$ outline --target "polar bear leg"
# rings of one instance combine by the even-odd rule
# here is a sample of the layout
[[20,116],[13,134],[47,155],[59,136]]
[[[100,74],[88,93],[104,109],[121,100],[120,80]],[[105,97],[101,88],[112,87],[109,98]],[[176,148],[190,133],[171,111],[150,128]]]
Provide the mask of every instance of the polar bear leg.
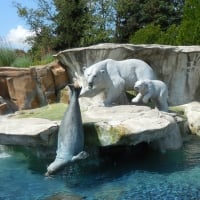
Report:
[[107,97],[104,101],[103,104],[104,102],[104,106],[109,106],[113,104],[111,103],[115,103],[118,99],[118,98],[120,95],[122,91],[120,91],[116,88],[113,87],[109,88],[109,89],[107,93]]
[[158,103],[157,108],[162,111],[168,112],[168,101],[167,103],[168,97],[168,90],[164,88],[165,89],[161,90],[160,95],[158,97],[157,101]]
[[157,100],[156,107],[161,111],[168,112],[168,105],[166,97],[165,99],[161,98]]
[[121,95],[124,93],[124,88],[125,84],[124,80],[119,77],[118,78],[116,82],[113,81],[113,85],[111,86],[110,87],[107,92],[107,97],[104,101],[104,105],[107,106],[109,106],[113,104],[111,103],[116,103]]
[[148,91],[147,94],[145,94],[142,100],[145,104],[148,103],[149,99],[152,97],[152,92]]
[[139,103],[141,100],[143,96],[141,93],[139,93],[135,96],[137,97],[135,97],[130,101],[133,103]]

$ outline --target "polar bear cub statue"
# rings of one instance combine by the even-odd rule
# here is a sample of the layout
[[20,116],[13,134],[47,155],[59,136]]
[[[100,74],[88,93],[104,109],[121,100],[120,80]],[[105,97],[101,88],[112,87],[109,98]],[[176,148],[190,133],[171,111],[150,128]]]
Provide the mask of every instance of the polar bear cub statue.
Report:
[[138,93],[138,95],[134,98],[132,99],[132,103],[137,103],[141,101],[145,102],[143,103],[148,103],[149,99],[151,99],[157,108],[161,111],[169,112],[168,111],[168,101],[167,103],[168,95],[168,89],[165,83],[159,80],[140,80],[135,83],[134,88]]
[[130,59],[119,61],[114,60],[110,59],[106,59],[90,66],[84,69],[84,75],[86,82],[86,87],[83,87],[81,92],[80,97],[93,97],[99,93],[103,92],[105,97],[103,103],[104,106],[109,106],[113,104],[127,104],[128,101],[125,92],[129,90],[133,90],[133,87],[136,81],[148,79],[152,80],[156,79],[153,69],[145,62],[141,60],[137,59]]

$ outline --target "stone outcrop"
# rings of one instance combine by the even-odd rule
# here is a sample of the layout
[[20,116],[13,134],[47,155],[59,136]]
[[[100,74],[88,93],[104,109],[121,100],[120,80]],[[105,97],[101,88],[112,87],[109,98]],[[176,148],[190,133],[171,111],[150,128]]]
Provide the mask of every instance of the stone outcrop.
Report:
[[82,79],[82,66],[89,66],[99,61],[103,60],[107,58],[111,58],[116,60],[120,60],[134,58],[142,59],[152,66],[159,79],[163,81],[167,84],[169,91],[169,105],[171,106],[185,104],[195,100],[198,101],[200,100],[200,92],[199,94],[200,86],[200,46],[178,46],[156,45],[142,45],[120,44],[100,44],[97,45],[81,48],[70,49],[59,52],[56,56],[65,66],[69,74],[71,80],[75,73],[75,72],[80,76],[80,80],[84,82]]
[[200,136],[200,103],[198,102],[190,102],[190,103],[175,107],[175,111],[176,110],[183,113],[187,119],[188,126],[191,133]]
[[58,130],[59,124],[56,122],[51,121],[46,119],[33,118],[15,119],[7,118],[1,115],[0,120],[0,144],[3,145],[13,145],[34,146],[52,146],[56,145],[57,132]]
[[54,62],[49,64],[45,66],[36,66],[25,69],[20,68],[8,67],[0,67],[0,88],[4,88],[0,90],[0,95],[5,101],[9,101],[11,110],[15,110],[30,109],[40,107],[45,105],[49,103],[52,103],[57,101],[59,97],[59,91],[66,86],[68,81],[67,74],[65,70],[58,62]]
[[[12,68],[7,68],[6,74],[0,70],[0,84],[8,89],[0,91],[0,95],[5,99],[9,99],[17,105],[19,109],[41,106],[57,98],[56,92],[66,85],[67,82],[71,82],[76,72],[79,76],[79,80],[84,84],[82,69],[83,66],[89,66],[94,63],[107,58],[119,60],[133,58],[138,58],[143,60],[150,64],[156,73],[159,79],[165,82],[169,89],[169,102],[171,106],[185,104],[180,108],[188,120],[188,126],[191,132],[200,135],[199,130],[199,117],[200,104],[197,102],[189,103],[190,101],[200,101],[200,94],[198,91],[200,88],[199,79],[200,59],[199,61],[200,48],[196,46],[186,47],[177,46],[145,45],[113,44],[102,44],[83,48],[71,49],[59,52],[56,56],[65,67],[65,71],[60,65],[57,69],[49,66],[45,68],[36,67],[25,70],[14,72]],[[177,116],[175,117],[170,113],[161,112],[146,106],[125,105],[108,107],[100,107],[96,105],[95,101],[85,98],[80,98],[80,106],[82,111],[85,133],[86,143],[89,145],[103,146],[118,145],[135,145],[142,142],[146,142],[158,147],[162,151],[180,148],[182,144],[182,139],[180,133],[180,128],[184,133],[184,120],[177,121]],[[0,140],[2,144],[15,144],[29,146],[39,145],[48,146],[50,143],[55,145],[58,129],[58,123],[39,119],[35,121],[32,119],[19,119],[5,118],[6,121],[1,121],[0,126]],[[23,95],[24,91],[28,92]],[[43,127],[46,122],[47,126]],[[21,82],[22,86],[18,86]]]
[[[99,107],[91,104],[86,100],[81,100],[80,104],[82,111],[82,116],[85,135],[85,143],[89,146],[101,146],[124,145],[135,145],[142,142],[146,142],[163,151],[170,149],[177,149],[181,147],[182,143],[179,127],[175,119],[171,114],[152,109],[146,106],[135,106],[125,105],[109,107]],[[59,123],[43,119],[23,118],[18,119],[12,118],[2,118],[0,125],[0,138],[1,144],[7,144],[29,146],[50,146],[57,143],[57,135]],[[23,126],[19,125],[23,123]]]
[[7,100],[7,101],[2,97],[0,95],[0,115],[8,114],[9,113],[14,111],[16,109],[12,109],[15,107],[11,102],[12,101]]
[[88,102],[84,100],[80,102],[81,107],[84,111],[82,113],[84,126],[85,128],[86,141],[91,141],[90,145],[96,141],[96,145],[104,146],[115,145],[134,145],[138,144],[142,142],[146,142],[153,145],[163,151],[171,149],[179,149],[182,145],[182,140],[179,127],[174,117],[168,113],[159,111],[155,109],[152,109],[146,106],[124,105],[108,107],[102,107],[91,105],[89,100]]
[[152,66],[159,79],[163,81],[167,84],[169,91],[169,105],[172,106],[185,104],[194,101],[200,101],[200,93],[198,92],[200,88],[200,61],[199,57],[200,51],[200,46],[178,46],[156,45],[142,45],[120,44],[101,44],[87,47],[70,49],[59,52],[54,56],[62,63],[63,67],[57,62],[51,63],[45,66],[35,66],[28,69],[22,69],[10,67],[0,67],[0,89],[0,95],[7,103],[7,105],[2,105],[0,113],[3,113],[7,106],[11,106],[5,113],[10,109],[13,110],[29,109],[39,107],[51,102],[55,102],[59,97],[59,92],[67,83],[71,82],[76,73],[78,74],[81,81],[84,85],[82,66],[89,66],[99,61],[109,58],[120,60],[132,58],[142,59]]

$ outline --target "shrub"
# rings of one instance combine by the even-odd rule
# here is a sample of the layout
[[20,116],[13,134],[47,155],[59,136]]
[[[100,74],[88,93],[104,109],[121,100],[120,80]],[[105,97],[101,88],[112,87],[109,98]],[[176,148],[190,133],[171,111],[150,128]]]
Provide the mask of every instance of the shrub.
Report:
[[155,25],[151,24],[145,27],[141,29],[140,29],[132,35],[130,39],[130,43],[137,44],[150,44],[157,43],[162,33],[162,32],[159,25]]
[[30,56],[24,55],[23,56],[17,57],[11,65],[11,66],[16,67],[22,68],[26,68],[32,65],[32,58],[31,60]]
[[170,26],[166,31],[167,32],[163,32],[161,35],[160,39],[158,41],[159,44],[175,45],[177,45],[177,39],[179,32],[179,26],[177,26],[174,24]]
[[53,61],[54,59],[54,58],[50,53],[43,56],[44,57],[39,56],[39,59],[36,60],[32,58],[31,54],[30,52],[26,53],[22,50],[16,49],[12,49],[12,48],[9,43],[5,40],[1,38],[0,39],[0,67],[5,66],[10,66],[24,68],[35,65],[44,65],[49,63]]
[[0,66],[11,66],[11,65],[14,61],[16,59],[16,55],[15,51],[10,48],[6,47],[0,47]]
[[50,63],[51,62],[55,59],[54,58],[51,54],[45,54],[47,55],[43,56],[40,62],[41,65]]

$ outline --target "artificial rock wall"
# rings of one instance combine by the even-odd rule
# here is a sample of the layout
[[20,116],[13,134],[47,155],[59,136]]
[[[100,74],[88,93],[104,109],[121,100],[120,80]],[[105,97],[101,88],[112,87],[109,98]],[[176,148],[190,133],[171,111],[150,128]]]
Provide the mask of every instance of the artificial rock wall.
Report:
[[119,60],[134,58],[142,59],[152,66],[158,78],[166,83],[168,87],[169,91],[169,105],[179,105],[187,103],[195,100],[200,102],[200,91],[199,93],[200,85],[200,46],[179,46],[157,45],[142,45],[120,44],[109,44],[102,44],[81,48],[70,49],[62,51],[55,55],[64,65],[69,75],[70,82],[76,71],[81,77],[83,75],[82,70],[82,66],[89,66],[99,61],[109,58]]
[[45,66],[36,66],[24,69],[23,68],[5,67],[0,67],[0,94],[1,98],[0,103],[0,114],[6,114],[7,112],[25,109],[30,109],[40,107],[50,103],[56,102],[59,97],[59,90],[65,87],[68,81],[66,70],[57,62],[53,62]]
[[81,78],[83,74],[82,69],[83,65],[87,67],[99,61],[109,58],[120,60],[134,58],[142,59],[152,66],[159,79],[163,81],[167,84],[169,91],[169,103],[171,106],[176,105],[180,105],[194,101],[200,101],[200,46],[177,46],[155,45],[142,45],[120,44],[113,44],[107,43],[87,47],[70,49],[65,50],[58,53],[55,56],[60,62],[54,62],[44,66],[36,66],[26,69],[22,69],[10,67],[0,67],[0,114],[5,114],[17,110],[28,109],[40,107],[50,103],[56,102],[60,98],[59,95],[60,90],[65,87],[67,83],[71,83],[76,72]]

